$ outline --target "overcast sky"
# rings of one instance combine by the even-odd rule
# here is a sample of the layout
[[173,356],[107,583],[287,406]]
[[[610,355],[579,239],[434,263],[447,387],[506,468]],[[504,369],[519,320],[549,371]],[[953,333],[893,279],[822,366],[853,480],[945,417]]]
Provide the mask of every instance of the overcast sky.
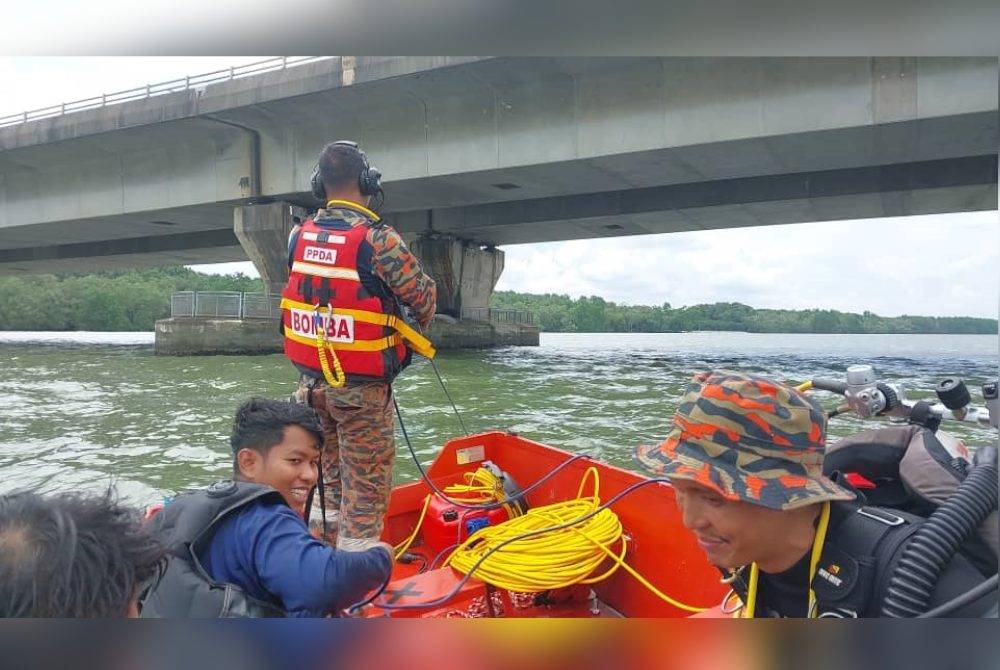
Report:
[[[506,265],[498,289],[600,296],[621,303],[687,305],[706,302],[737,301],[756,307],[789,308],[820,307],[859,312],[869,310],[883,315],[916,314],[996,317],[1000,300],[1000,221],[995,211],[978,213],[803,224],[511,246],[505,247]],[[254,61],[262,57],[226,57],[0,58],[0,116]],[[233,263],[196,267],[199,271],[224,272],[238,270],[255,275],[251,263]]]

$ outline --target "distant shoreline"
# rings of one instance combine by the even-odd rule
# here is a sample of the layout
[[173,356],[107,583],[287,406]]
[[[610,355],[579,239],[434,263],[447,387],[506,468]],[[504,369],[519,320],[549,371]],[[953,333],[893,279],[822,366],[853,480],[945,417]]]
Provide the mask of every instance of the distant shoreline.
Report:
[[[826,309],[791,310],[759,309],[735,302],[672,307],[668,302],[660,306],[620,305],[596,296],[574,298],[558,294],[531,294],[495,290],[489,306],[495,310],[526,310],[532,312],[541,332],[657,333],[706,332],[731,332],[801,334],[998,334],[998,323],[996,318],[913,316],[885,317],[866,311],[859,314]],[[203,275],[182,266],[104,272],[88,275],[40,275],[0,277],[0,331],[33,332],[152,332],[155,321],[170,316],[170,296],[177,291],[211,291],[262,292],[261,280],[240,275]]]
[[788,334],[960,334],[998,335],[998,319],[974,317],[942,317],[905,315],[897,317],[885,317],[866,311],[859,314],[826,309],[791,310],[773,309],[757,309],[741,303],[720,303],[673,307],[668,302],[660,306],[636,305],[619,305],[596,296],[572,299],[568,295],[550,294],[529,294],[498,290],[492,297],[491,306],[495,309],[525,310],[533,312],[542,332],[595,332],[612,333],[635,332],[734,332]]

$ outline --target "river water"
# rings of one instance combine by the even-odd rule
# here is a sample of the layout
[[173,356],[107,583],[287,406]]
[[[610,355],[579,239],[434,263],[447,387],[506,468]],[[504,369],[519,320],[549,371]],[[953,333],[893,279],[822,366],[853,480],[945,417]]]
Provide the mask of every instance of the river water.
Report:
[[[122,496],[136,503],[146,503],[184,488],[213,481],[230,473],[229,429],[235,406],[252,394],[286,398],[296,387],[294,371],[283,356],[155,357],[152,352],[152,333],[0,333],[0,492],[26,488],[44,492],[79,489],[99,491],[113,483]],[[904,383],[910,398],[931,398],[937,378],[958,375],[970,386],[975,404],[981,404],[980,384],[998,373],[998,338],[978,335],[782,335],[733,333],[622,334],[542,334],[540,347],[440,353],[437,365],[470,431],[502,428],[574,452],[584,452],[627,468],[635,468],[631,456],[636,444],[659,442],[666,434],[683,385],[694,372],[712,368],[734,368],[797,381],[812,377],[841,377],[848,364],[870,362],[884,380]],[[408,431],[421,460],[429,463],[442,443],[462,430],[430,366],[421,360],[397,379],[396,390]],[[412,481],[417,472],[397,430],[397,481]],[[996,432],[965,424],[951,431],[971,444],[996,439]],[[840,416],[831,422],[830,433],[838,437],[877,424]],[[828,407],[837,404],[833,395],[817,394]]]

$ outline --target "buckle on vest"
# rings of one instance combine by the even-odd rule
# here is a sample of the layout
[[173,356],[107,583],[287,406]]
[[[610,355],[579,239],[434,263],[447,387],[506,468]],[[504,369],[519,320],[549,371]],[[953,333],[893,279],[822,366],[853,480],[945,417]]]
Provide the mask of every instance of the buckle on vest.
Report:
[[233,494],[237,489],[236,481],[231,480],[220,480],[208,486],[207,493],[208,497],[213,498],[221,498]]
[[870,507],[862,507],[857,510],[857,513],[864,516],[872,519],[889,526],[899,526],[906,522],[904,518],[881,509]]

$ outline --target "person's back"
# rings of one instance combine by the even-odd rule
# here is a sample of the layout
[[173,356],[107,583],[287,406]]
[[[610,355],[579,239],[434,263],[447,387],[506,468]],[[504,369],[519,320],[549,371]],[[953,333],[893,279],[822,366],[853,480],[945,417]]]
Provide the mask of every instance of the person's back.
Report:
[[70,494],[47,497],[25,492],[0,496],[0,617],[114,618],[137,615],[137,601],[141,592],[159,574],[164,556],[162,548],[142,525],[135,511],[116,502],[110,492],[102,496]]
[[389,498],[395,452],[392,380],[411,362],[412,352],[430,358],[436,354],[432,345],[421,332],[429,326],[436,309],[436,286],[396,231],[378,218],[378,205],[367,206],[382,195],[381,175],[354,141],[339,141],[328,144],[320,153],[311,182],[312,193],[323,204],[314,217],[293,229],[288,240],[289,277],[282,294],[282,328],[285,354],[301,375],[297,399],[317,410],[324,427],[323,471],[331,494],[332,522],[324,532],[327,540],[346,550],[363,550],[378,542]]

